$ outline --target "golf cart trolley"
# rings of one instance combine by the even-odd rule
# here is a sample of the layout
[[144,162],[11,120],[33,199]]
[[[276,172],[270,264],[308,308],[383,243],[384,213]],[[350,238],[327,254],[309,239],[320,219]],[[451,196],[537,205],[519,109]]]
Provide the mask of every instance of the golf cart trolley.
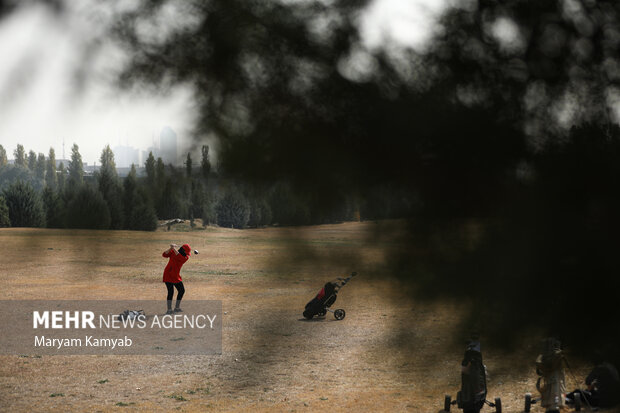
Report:
[[306,304],[305,309],[303,313],[303,317],[309,320],[315,316],[324,317],[328,311],[333,313],[335,318],[338,320],[344,319],[346,314],[344,309],[331,310],[329,307],[335,303],[339,290],[350,281],[352,277],[356,276],[358,272],[352,272],[350,276],[346,278],[338,278],[335,281],[327,282],[315,297],[311,301]]
[[454,401],[450,395],[446,395],[444,401],[444,412],[450,412],[451,406],[455,405],[466,413],[479,413],[482,408],[485,404],[495,408],[496,413],[502,413],[502,406],[500,397],[495,398],[493,402],[486,400],[487,394],[486,371],[486,367],[483,363],[480,348],[480,344],[476,336],[473,336],[471,340],[467,343],[465,354],[461,366],[461,388]]

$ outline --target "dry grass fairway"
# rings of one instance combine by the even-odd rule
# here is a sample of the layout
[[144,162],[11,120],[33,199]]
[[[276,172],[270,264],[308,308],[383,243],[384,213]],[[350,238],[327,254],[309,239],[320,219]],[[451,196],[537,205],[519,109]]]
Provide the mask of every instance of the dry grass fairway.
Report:
[[[160,255],[170,242],[188,243],[202,253],[192,257],[182,270],[187,299],[221,299],[225,313],[222,356],[0,356],[0,411],[12,412],[33,411],[182,411],[193,412],[216,411],[289,412],[334,411],[439,412],[445,393],[457,394],[462,346],[455,346],[454,328],[459,320],[458,307],[447,303],[422,304],[410,300],[402,286],[381,277],[385,245],[396,241],[387,239],[375,244],[366,238],[374,223],[351,223],[294,230],[279,229],[239,230],[213,229],[188,232],[73,231],[37,229],[0,229],[0,242],[3,246],[1,276],[3,299],[160,299],[165,300],[165,289],[160,277],[166,261]],[[533,347],[520,346],[509,357],[488,345],[483,351],[490,375],[489,398],[501,396],[505,412],[521,412],[523,393],[534,390],[535,376],[532,366],[535,355]],[[341,291],[337,304],[347,310],[347,318],[337,323],[329,313],[325,320],[308,322],[300,320],[303,307],[326,280],[346,274],[355,269],[361,274]],[[578,377],[583,377],[589,366],[576,365]]]

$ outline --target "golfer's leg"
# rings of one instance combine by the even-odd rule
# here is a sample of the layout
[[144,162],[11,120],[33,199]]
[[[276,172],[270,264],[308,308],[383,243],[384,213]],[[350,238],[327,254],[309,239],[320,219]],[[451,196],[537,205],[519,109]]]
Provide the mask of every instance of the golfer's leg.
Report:
[[174,291],[173,283],[167,282],[166,281],[167,293],[167,309],[170,310],[172,309],[172,302]]
[[177,294],[177,298],[175,308],[180,308],[180,304],[183,297],[185,291],[184,286],[182,282],[181,282],[174,284],[178,292]]

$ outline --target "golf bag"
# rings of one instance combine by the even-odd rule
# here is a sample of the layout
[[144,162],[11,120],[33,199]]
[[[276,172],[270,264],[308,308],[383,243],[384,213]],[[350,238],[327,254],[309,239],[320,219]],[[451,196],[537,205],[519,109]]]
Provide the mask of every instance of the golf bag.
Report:
[[145,316],[145,312],[142,310],[124,310],[123,313],[119,314],[118,316],[118,320],[121,321],[125,319],[130,319],[128,320],[136,319],[140,316]]
[[479,413],[482,408],[485,404],[495,408],[495,413],[502,413],[502,403],[499,397],[495,398],[493,402],[486,400],[487,394],[487,374],[486,367],[483,363],[480,343],[477,338],[473,338],[472,340],[468,341],[463,360],[461,364],[461,388],[457,393],[456,400],[452,401],[451,395],[446,395],[444,401],[444,412],[450,412],[451,406],[455,404],[466,413]]
[[324,316],[329,311],[334,313],[334,317],[338,320],[345,318],[345,311],[342,309],[338,309],[334,311],[328,309],[336,302],[338,291],[349,282],[351,278],[358,274],[354,271],[348,278],[339,278],[334,281],[327,282],[319,292],[311,301],[306,304],[305,309],[302,316],[307,319],[311,319],[315,316]]
[[464,410],[464,412],[479,412],[483,406],[487,396],[486,369],[483,363],[480,348],[480,343],[476,341],[471,341],[468,345],[462,362],[461,385],[461,389],[457,394],[457,407]]
[[543,341],[543,348],[542,353],[536,358],[536,371],[539,376],[536,387],[541,396],[541,403],[542,407],[548,410],[559,410],[565,403],[565,395],[566,391],[565,382],[565,377],[563,365],[563,356],[560,342],[553,338],[548,338]]

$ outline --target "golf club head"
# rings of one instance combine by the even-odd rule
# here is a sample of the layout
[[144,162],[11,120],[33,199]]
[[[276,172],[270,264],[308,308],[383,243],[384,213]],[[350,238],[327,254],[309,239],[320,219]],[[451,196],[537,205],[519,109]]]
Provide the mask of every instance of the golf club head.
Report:
[[197,254],[195,255],[199,254],[198,250],[194,250],[194,254]]

